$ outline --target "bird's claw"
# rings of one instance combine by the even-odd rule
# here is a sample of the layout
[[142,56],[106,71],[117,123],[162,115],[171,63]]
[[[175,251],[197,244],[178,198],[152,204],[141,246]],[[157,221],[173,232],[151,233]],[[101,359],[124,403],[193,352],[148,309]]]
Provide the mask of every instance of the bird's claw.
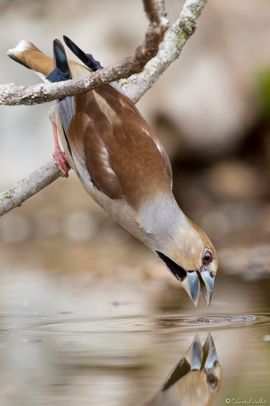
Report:
[[70,168],[70,167],[67,161],[65,153],[60,150],[62,149],[56,148],[55,149],[53,153],[53,157],[57,164],[61,172],[63,177],[68,177],[68,172]]

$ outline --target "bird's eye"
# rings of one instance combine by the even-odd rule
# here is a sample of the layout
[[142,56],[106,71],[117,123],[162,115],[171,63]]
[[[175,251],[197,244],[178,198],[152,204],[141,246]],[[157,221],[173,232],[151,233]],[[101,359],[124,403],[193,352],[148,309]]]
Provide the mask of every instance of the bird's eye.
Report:
[[208,249],[206,249],[203,255],[202,261],[203,263],[203,265],[207,265],[211,263],[213,259],[213,256],[210,250]]

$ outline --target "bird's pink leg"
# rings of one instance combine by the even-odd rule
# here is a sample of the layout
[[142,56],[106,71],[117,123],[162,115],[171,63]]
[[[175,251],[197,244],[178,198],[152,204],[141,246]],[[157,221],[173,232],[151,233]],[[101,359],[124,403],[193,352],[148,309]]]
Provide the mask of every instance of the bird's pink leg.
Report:
[[68,172],[70,168],[70,167],[67,161],[65,153],[62,151],[59,143],[59,139],[57,127],[56,123],[52,120],[53,131],[54,141],[54,148],[53,157],[57,164],[61,172],[63,177],[68,177]]

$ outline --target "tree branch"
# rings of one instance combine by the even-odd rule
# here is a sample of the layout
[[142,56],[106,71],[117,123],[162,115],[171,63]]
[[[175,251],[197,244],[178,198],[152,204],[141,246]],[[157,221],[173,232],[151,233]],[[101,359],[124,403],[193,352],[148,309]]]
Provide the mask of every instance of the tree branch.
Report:
[[168,21],[165,16],[164,0],[143,0],[145,11],[149,20],[149,25],[143,42],[135,51],[134,55],[117,64],[110,67],[104,68],[92,73],[87,76],[61,82],[51,83],[42,83],[32,86],[17,86],[10,84],[0,85],[0,105],[29,105],[38,104],[51,101],[66,96],[75,95],[92,89],[101,83],[109,83],[118,80],[122,78],[126,78],[135,73],[140,72],[148,61],[155,56],[158,51],[160,42],[162,41],[165,32],[168,27]]
[[139,100],[148,89],[152,87],[159,77],[169,66],[169,65],[179,57],[184,46],[187,41],[195,31],[197,22],[203,8],[208,0],[186,0],[180,13],[178,18],[166,32],[164,38],[159,47],[158,53],[147,63],[142,72],[131,76],[127,79],[123,78],[119,82],[125,93],[135,103]]
[[12,187],[6,190],[0,194],[0,216],[4,215],[11,210],[22,205],[23,202],[40,191],[61,176],[61,172],[54,160],[51,160],[46,164],[42,166],[37,170],[27,177],[18,182]]
[[[115,80],[121,78],[120,84],[124,88],[125,92],[135,104],[148,89],[152,87],[155,82],[159,77],[174,60],[178,58],[185,43],[194,32],[198,18],[207,0],[186,0],[181,12],[178,18],[172,26],[166,32],[163,40],[160,44],[158,54],[153,50],[161,37],[160,30],[157,36],[151,37],[152,30],[151,26],[159,26],[159,21],[164,21],[165,17],[164,2],[160,0],[144,0],[145,10],[148,16],[150,23],[146,34],[144,43],[137,49],[134,56],[128,59],[132,66],[138,66],[142,62],[137,63],[137,57],[141,62],[145,57],[144,64],[148,60],[146,56],[148,49],[152,59],[148,62],[141,73],[135,74],[127,79],[121,79],[126,77],[128,70],[127,65],[123,62],[110,68],[102,69],[90,77],[72,81],[62,82],[55,87],[51,83],[48,88],[38,85],[27,88],[14,86],[13,91],[9,84],[0,86],[0,104],[12,105],[17,104],[32,104],[42,102],[40,98],[45,97],[46,101],[52,100],[64,94],[75,94],[80,93],[84,90],[91,89],[102,81],[107,83]],[[26,200],[51,183],[61,176],[61,173],[54,161],[50,161],[14,186],[0,194],[0,216],[19,206]],[[149,48],[148,44],[152,44]],[[149,33],[150,38],[147,37]]]

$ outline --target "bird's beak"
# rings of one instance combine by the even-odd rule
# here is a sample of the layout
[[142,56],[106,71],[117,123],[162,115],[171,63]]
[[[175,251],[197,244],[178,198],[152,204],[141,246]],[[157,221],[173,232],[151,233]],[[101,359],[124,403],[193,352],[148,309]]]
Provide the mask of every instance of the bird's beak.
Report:
[[212,298],[212,296],[214,285],[215,277],[210,272],[206,270],[202,270],[199,274],[200,279],[201,283],[201,288],[202,294],[208,306],[209,306]]
[[168,257],[162,253],[158,251],[156,251],[160,258],[162,259],[173,274],[179,281],[181,281],[183,287],[195,305],[197,306],[199,298],[200,292],[201,292],[206,301],[207,305],[209,306],[212,296],[215,276],[203,267],[198,270],[194,271],[187,271],[181,267]]
[[186,276],[182,281],[182,285],[185,290],[195,305],[197,307],[200,292],[201,292],[208,306],[211,302],[214,284],[214,276],[210,274],[208,270],[201,270],[197,271],[187,271]]
[[195,306],[197,306],[199,298],[200,290],[200,281],[197,272],[191,271],[193,272],[187,272],[185,277],[182,282],[182,285],[185,290],[193,302]]

